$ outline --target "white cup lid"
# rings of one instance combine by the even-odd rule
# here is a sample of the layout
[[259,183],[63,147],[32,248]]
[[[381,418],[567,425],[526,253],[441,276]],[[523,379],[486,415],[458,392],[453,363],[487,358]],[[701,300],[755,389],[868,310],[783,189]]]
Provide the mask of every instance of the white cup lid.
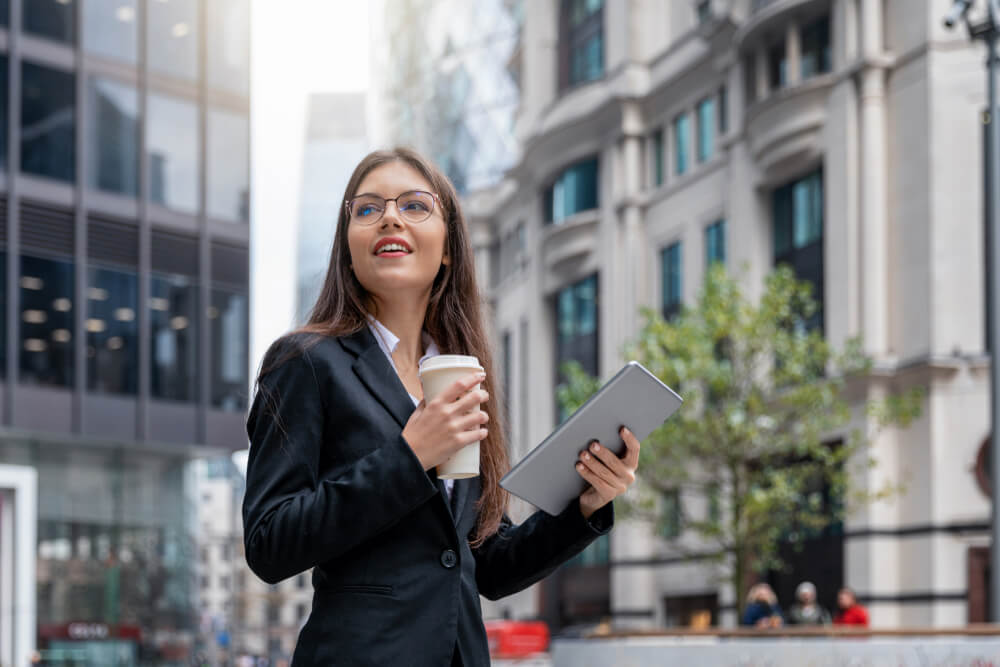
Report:
[[462,369],[466,368],[481,372],[484,370],[476,357],[464,355],[437,355],[426,360],[421,364],[418,373],[422,373],[443,368],[456,369],[454,368]]

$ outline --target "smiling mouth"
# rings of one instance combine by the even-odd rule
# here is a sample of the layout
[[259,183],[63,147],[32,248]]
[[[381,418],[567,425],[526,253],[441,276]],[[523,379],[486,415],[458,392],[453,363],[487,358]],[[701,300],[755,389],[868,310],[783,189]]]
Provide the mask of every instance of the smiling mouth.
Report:
[[394,257],[399,256],[403,256],[411,253],[412,251],[405,246],[399,243],[385,243],[375,250],[375,256],[390,256]]

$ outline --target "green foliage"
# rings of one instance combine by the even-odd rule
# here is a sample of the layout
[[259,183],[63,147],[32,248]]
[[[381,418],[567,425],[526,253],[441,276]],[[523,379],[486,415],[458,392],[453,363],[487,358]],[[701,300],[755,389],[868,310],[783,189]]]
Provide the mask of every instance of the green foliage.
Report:
[[[807,330],[804,324],[816,311],[809,284],[797,280],[788,268],[778,268],[766,278],[764,293],[752,304],[737,281],[718,264],[710,270],[698,302],[667,322],[654,310],[642,310],[644,324],[636,339],[626,347],[626,358],[638,360],[685,399],[682,409],[644,441],[640,454],[638,494],[630,494],[623,510],[662,523],[660,497],[673,488],[719,497],[720,511],[685,520],[685,529],[719,551],[719,562],[741,597],[746,573],[783,567],[778,551],[781,543],[797,543],[841,520],[851,506],[891,497],[899,487],[865,490],[851,487],[853,464],[876,465],[868,453],[868,441],[876,429],[891,425],[905,426],[920,413],[924,394],[918,390],[863,404],[864,410],[853,412],[845,390],[868,377],[872,366],[858,340],[851,340],[840,350],[833,349],[818,330]],[[569,414],[598,389],[600,383],[571,362],[562,369],[566,381],[557,391],[562,406]],[[862,428],[850,428],[852,422],[865,424]]]

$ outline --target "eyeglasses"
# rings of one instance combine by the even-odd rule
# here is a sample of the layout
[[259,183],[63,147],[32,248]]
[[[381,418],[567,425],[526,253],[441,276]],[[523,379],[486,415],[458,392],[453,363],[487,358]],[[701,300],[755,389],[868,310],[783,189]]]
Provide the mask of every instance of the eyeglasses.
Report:
[[429,218],[434,210],[435,203],[440,201],[435,194],[418,190],[405,192],[394,198],[387,199],[373,194],[367,194],[361,195],[345,202],[346,210],[351,220],[357,224],[364,226],[372,225],[381,220],[386,209],[388,201],[395,201],[400,217],[408,223],[416,224],[423,222]]

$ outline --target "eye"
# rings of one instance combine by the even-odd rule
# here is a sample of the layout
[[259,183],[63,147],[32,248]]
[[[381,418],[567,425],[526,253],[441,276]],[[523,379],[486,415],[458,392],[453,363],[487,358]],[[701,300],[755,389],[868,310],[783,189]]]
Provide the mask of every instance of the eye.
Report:
[[427,204],[420,200],[410,200],[404,203],[404,210],[426,212],[430,210]]
[[378,213],[381,210],[376,205],[372,204],[360,204],[356,206],[355,212],[355,216],[360,217],[366,217],[372,214]]

